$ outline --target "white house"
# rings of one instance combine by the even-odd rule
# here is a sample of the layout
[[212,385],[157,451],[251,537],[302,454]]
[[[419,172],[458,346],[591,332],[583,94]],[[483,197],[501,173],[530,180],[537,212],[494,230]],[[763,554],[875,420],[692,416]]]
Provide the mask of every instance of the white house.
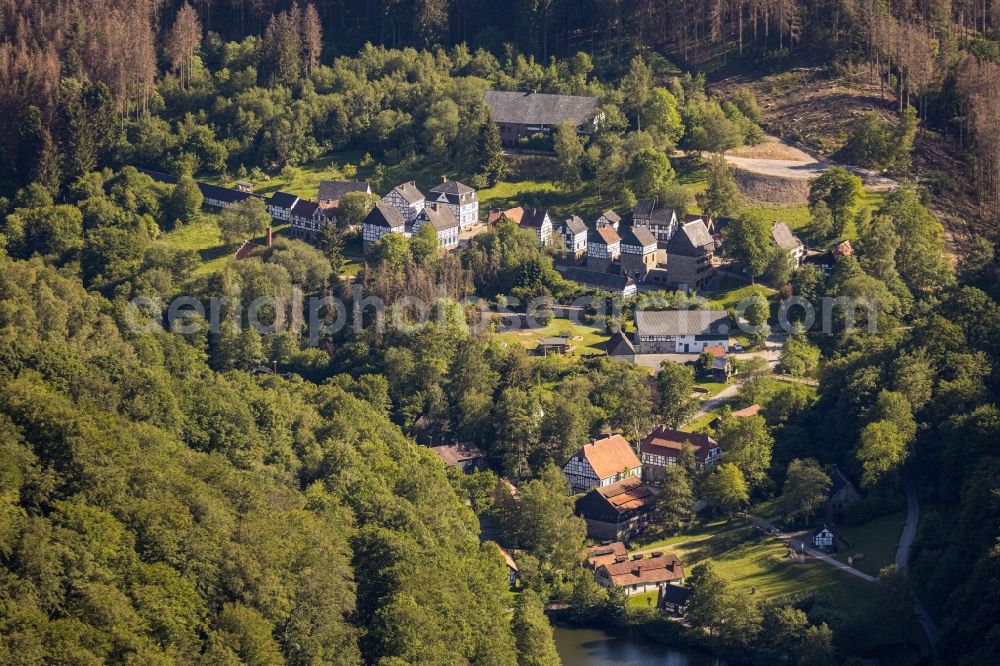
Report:
[[566,254],[578,259],[584,255],[587,249],[587,239],[588,231],[586,225],[579,216],[573,215],[559,224],[558,232],[562,236],[566,250]]
[[673,554],[668,554],[658,551],[648,555],[638,554],[629,559],[626,555],[615,559],[619,561],[600,565],[595,571],[595,582],[606,588],[621,588],[629,596],[655,591],[660,591],[671,583],[680,583],[684,581],[684,572],[680,560]]
[[373,244],[386,235],[394,233],[405,234],[406,223],[399,210],[394,207],[380,202],[376,205],[365,219],[363,226],[363,245],[366,251]]
[[616,231],[618,231],[621,220],[620,215],[615,211],[610,209],[603,212],[601,216],[596,221],[595,227],[598,229],[609,226]]
[[299,200],[299,196],[286,192],[278,191],[271,195],[267,202],[268,211],[273,219],[277,221],[290,221],[293,208]]
[[780,222],[774,222],[771,229],[772,240],[777,247],[786,252],[791,256],[795,266],[800,266],[802,261],[806,255],[806,249],[804,244],[792,231],[787,224]]
[[728,352],[731,327],[728,313],[723,310],[666,310],[662,311],[635,311],[637,351],[641,354],[662,353],[700,353],[708,346],[720,346]]
[[456,219],[450,206],[443,204],[429,203],[417,217],[412,226],[412,235],[416,235],[423,224],[429,223],[436,229],[439,249],[450,250],[458,247],[460,227],[458,220]]
[[541,245],[546,246],[550,243],[553,229],[551,220],[547,211],[535,209],[524,210],[521,220],[520,225],[524,228],[534,231]]
[[394,208],[398,210],[406,225],[412,224],[425,206],[426,201],[424,196],[416,186],[414,181],[410,181],[397,186],[381,199],[381,203]]
[[448,205],[459,224],[461,231],[478,222],[479,212],[479,200],[475,189],[457,181],[449,181],[447,177],[443,177],[443,182],[430,190],[430,195],[427,200],[444,205]]
[[323,226],[331,222],[318,203],[311,201],[299,199],[290,211],[291,233],[293,237],[311,241],[316,239]]
[[658,208],[656,199],[642,199],[637,202],[633,215],[633,228],[647,228],[659,242],[668,242],[677,231],[679,224],[675,210],[667,208]]
[[595,440],[581,447],[563,467],[564,476],[574,492],[584,492],[596,487],[605,487],[630,476],[641,476],[641,463],[627,440],[618,433],[603,439]]
[[621,238],[612,226],[606,225],[595,229],[588,234],[587,253],[587,265],[591,270],[600,271],[608,271],[621,254]]
[[824,550],[831,550],[834,548],[835,536],[833,532],[825,525],[813,533],[813,543],[815,547]]

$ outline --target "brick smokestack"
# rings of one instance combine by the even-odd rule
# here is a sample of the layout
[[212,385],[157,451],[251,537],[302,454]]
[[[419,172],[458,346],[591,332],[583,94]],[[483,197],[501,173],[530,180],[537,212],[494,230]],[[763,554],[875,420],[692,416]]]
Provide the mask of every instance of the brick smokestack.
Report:
[[272,227],[268,226],[266,230],[266,247],[271,248],[273,240],[272,233]]

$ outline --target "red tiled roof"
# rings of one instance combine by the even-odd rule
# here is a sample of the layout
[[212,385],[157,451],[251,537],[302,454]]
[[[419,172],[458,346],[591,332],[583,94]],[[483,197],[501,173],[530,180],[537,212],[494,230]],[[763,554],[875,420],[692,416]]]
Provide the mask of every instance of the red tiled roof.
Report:
[[610,245],[621,241],[621,238],[612,226],[605,226],[595,231],[606,244]]
[[658,429],[649,434],[640,444],[640,452],[649,454],[675,458],[679,457],[684,443],[689,442],[693,448],[697,462],[704,462],[708,457],[709,451],[718,446],[717,442],[706,435],[667,429]]
[[615,542],[605,545],[596,545],[591,548],[588,555],[587,562],[592,569],[596,569],[605,564],[614,563],[620,558],[627,558],[628,554],[625,545],[620,542]]
[[704,346],[704,351],[709,353],[716,357],[725,357],[727,354],[725,348],[721,346]]
[[587,444],[577,451],[576,456],[581,457],[588,461],[598,478],[602,479],[616,475],[627,469],[634,469],[642,465],[629,443],[623,436],[616,434]]
[[597,488],[593,491],[601,495],[619,514],[644,506],[653,502],[654,494],[637,476],[630,476],[612,484]]
[[684,578],[683,568],[678,558],[672,554],[661,554],[655,553],[651,556],[620,562],[602,565],[599,569],[604,569],[613,586],[617,587],[638,584],[661,583]]
[[761,411],[763,407],[759,404],[754,404],[740,410],[734,411],[731,414],[732,417],[744,417],[758,415]]

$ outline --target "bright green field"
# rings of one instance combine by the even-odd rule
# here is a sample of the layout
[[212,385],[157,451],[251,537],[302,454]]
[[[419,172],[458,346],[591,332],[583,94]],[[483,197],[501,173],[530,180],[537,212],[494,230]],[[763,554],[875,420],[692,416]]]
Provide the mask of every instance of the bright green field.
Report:
[[536,349],[541,338],[560,337],[567,332],[571,338],[569,342],[574,348],[568,353],[572,356],[583,356],[605,353],[605,345],[610,336],[602,329],[580,324],[575,324],[566,319],[554,318],[544,327],[537,329],[525,328],[496,334],[510,345],[521,345],[529,351]]
[[217,222],[217,213],[203,212],[199,221],[181,226],[162,236],[160,240],[170,247],[181,250],[189,250],[197,252],[200,256],[203,262],[196,271],[197,274],[211,273],[220,269],[228,262],[232,255],[232,250],[223,244],[220,231]]
[[849,556],[858,553],[864,554],[864,558],[854,561],[854,567],[873,576],[877,575],[882,568],[894,562],[897,545],[905,521],[906,513],[904,509],[894,513],[878,517],[862,525],[855,527],[838,527],[837,531],[851,544],[849,548],[835,555],[836,559],[846,563]]
[[709,300],[711,308],[724,309],[735,308],[740,302],[751,297],[756,294],[760,294],[767,298],[773,297],[777,291],[761,284],[744,284],[715,292],[709,295]]

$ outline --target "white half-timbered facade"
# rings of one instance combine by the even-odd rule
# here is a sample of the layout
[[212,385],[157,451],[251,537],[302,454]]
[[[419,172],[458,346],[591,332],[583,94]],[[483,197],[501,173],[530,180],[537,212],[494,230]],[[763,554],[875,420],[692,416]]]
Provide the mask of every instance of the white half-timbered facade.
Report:
[[620,435],[612,435],[604,439],[596,440],[583,446],[563,467],[564,476],[574,492],[585,492],[591,488],[607,486],[628,477],[641,475],[641,463],[627,440]]
[[448,205],[451,209],[462,230],[478,222],[479,214],[479,200],[475,189],[457,181],[451,181],[443,176],[443,182],[430,190],[430,194],[427,198],[427,202],[433,202],[440,205]]
[[380,202],[372,210],[366,218],[363,225],[363,244],[365,251],[383,237],[394,233],[405,234],[406,224],[400,212],[395,208]]
[[381,203],[394,208],[400,212],[405,224],[412,224],[425,206],[426,201],[424,196],[416,186],[414,180],[397,186],[381,199]]

